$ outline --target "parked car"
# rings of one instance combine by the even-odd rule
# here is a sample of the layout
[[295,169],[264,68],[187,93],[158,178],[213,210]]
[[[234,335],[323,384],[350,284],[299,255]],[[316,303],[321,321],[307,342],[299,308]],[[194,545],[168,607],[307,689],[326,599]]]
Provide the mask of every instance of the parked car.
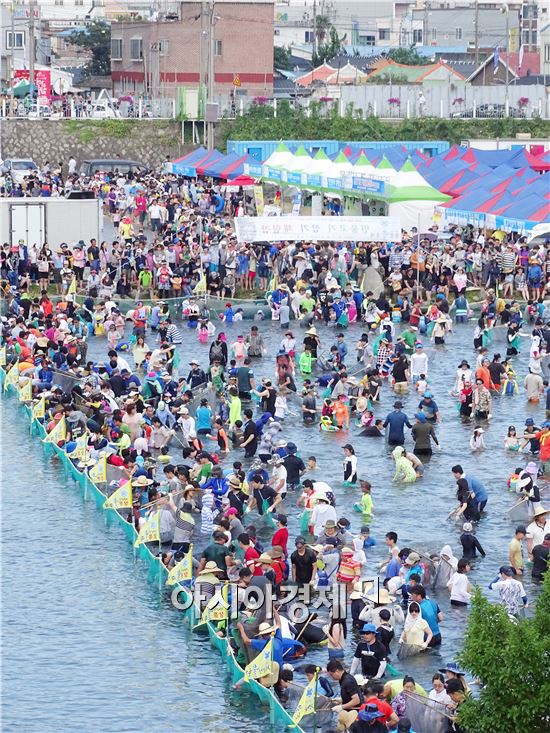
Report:
[[106,119],[121,118],[120,112],[107,102],[100,101],[94,103],[91,110],[90,117],[96,119]]
[[132,160],[116,159],[91,159],[82,161],[80,169],[80,173],[86,176],[92,176],[96,171],[111,172],[116,170],[125,175],[131,171],[140,170],[146,170],[146,165]]
[[542,224],[535,225],[528,236],[527,245],[529,248],[538,247],[547,247],[550,242],[550,223],[540,223]]
[[32,103],[29,108],[27,117],[30,119],[50,119],[52,112],[48,104],[42,104]]
[[23,182],[24,178],[32,173],[37,173],[39,169],[35,162],[31,159],[26,159],[12,158],[4,161],[1,169],[3,174],[9,174],[14,183],[19,184]]
[[[494,104],[483,104],[476,107],[476,117],[481,118],[502,118],[506,117],[506,107],[504,104],[496,103]],[[508,116],[515,118],[525,118],[526,116],[525,111],[509,105]],[[452,118],[473,118],[474,114],[472,109],[452,113]]]

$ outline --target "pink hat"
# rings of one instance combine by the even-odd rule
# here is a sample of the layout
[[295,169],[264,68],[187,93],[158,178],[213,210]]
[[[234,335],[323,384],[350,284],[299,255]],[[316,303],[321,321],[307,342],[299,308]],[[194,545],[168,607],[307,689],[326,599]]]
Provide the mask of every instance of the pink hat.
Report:
[[228,516],[233,515],[237,515],[238,513],[237,509],[233,507],[229,507],[225,512],[225,515]]

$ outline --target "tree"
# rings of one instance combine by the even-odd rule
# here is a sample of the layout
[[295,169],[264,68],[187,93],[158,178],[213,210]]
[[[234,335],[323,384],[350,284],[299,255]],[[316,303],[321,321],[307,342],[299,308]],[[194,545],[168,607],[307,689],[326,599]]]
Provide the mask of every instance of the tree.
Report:
[[320,46],[313,58],[313,62],[315,66],[333,58],[341,52],[343,40],[345,39],[345,35],[342,39],[340,39],[336,30],[333,26],[331,26],[329,32],[328,42]]
[[516,620],[510,619],[503,607],[491,604],[477,588],[474,595],[463,652],[460,656],[461,663],[483,682],[484,686],[478,697],[469,697],[459,709],[458,719],[461,726],[467,731],[473,733],[516,733],[521,730],[531,733],[547,733],[549,729],[548,704],[550,697],[550,636],[549,632],[550,594],[550,573],[547,573],[535,614],[532,618]]
[[315,19],[315,33],[318,46],[319,45],[323,44],[331,27],[330,19],[325,15],[317,15]]
[[397,63],[407,65],[425,65],[429,60],[418,54],[415,48],[411,46],[410,48],[400,47],[391,49],[387,54],[387,58]]
[[111,72],[111,25],[103,21],[95,21],[87,26],[85,30],[72,33],[70,39],[72,43],[85,49],[90,53],[90,60],[85,66],[86,73],[90,75],[99,75],[110,76]]
[[292,70],[292,64],[290,58],[290,53],[288,49],[283,47],[275,46],[274,49],[274,68],[278,69],[287,70]]

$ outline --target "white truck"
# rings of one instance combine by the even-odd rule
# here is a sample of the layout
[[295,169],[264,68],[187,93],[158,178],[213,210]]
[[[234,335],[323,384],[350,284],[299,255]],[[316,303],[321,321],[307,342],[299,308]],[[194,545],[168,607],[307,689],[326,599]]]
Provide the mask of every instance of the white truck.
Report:
[[88,245],[91,238],[95,238],[99,244],[102,240],[103,224],[103,215],[101,203],[98,199],[34,198],[0,198],[0,242],[14,244],[22,240],[28,245],[36,244],[40,246],[46,242],[53,249],[57,250],[62,242],[66,242],[70,245],[82,240]]

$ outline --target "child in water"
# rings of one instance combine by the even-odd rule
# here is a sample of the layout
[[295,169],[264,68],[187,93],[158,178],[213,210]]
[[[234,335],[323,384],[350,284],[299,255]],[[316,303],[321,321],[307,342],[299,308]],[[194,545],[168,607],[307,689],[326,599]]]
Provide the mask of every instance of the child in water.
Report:
[[344,480],[343,482],[345,486],[355,486],[357,482],[357,459],[354,448],[351,444],[347,444],[343,446],[344,456],[343,466],[344,472]]
[[479,427],[476,427],[470,440],[469,445],[472,452],[479,452],[485,450],[486,446],[485,445],[483,436],[484,432],[483,428]]

